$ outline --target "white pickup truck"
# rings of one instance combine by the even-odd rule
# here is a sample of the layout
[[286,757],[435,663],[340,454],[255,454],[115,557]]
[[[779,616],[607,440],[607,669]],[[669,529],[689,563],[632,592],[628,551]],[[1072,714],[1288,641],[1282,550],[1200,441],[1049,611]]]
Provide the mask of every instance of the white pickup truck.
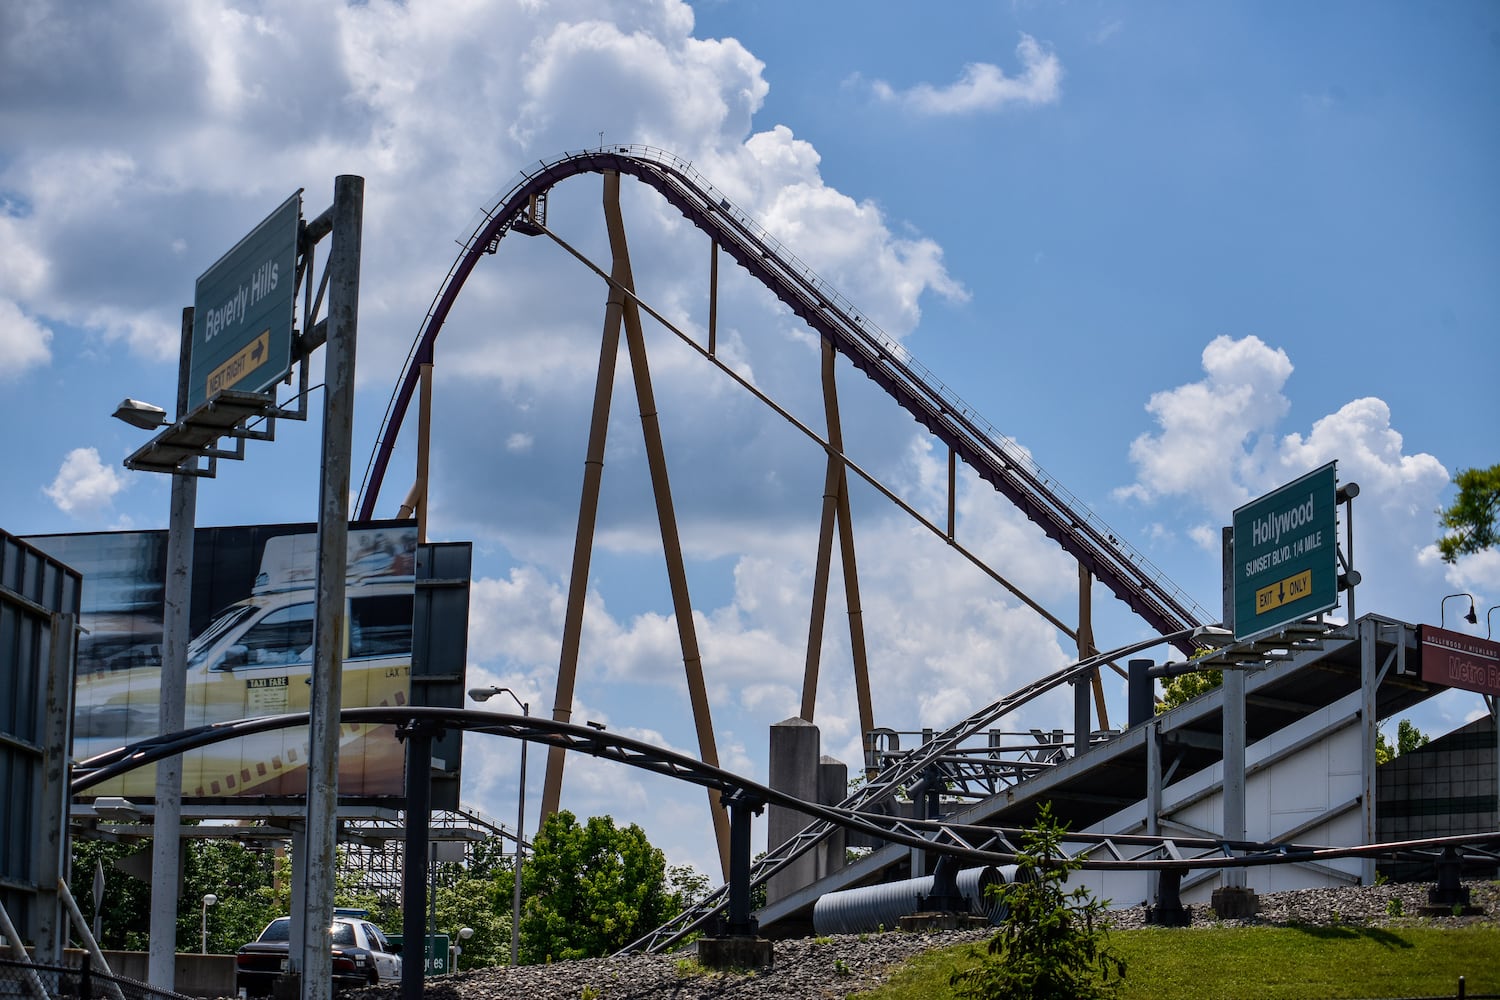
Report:
[[[379,928],[360,916],[337,915],[330,929],[333,960],[334,991],[400,981],[402,961]],[[290,917],[279,917],[268,924],[257,940],[241,947],[236,954],[236,987],[249,997],[270,996],[276,979],[285,973],[289,951]]]

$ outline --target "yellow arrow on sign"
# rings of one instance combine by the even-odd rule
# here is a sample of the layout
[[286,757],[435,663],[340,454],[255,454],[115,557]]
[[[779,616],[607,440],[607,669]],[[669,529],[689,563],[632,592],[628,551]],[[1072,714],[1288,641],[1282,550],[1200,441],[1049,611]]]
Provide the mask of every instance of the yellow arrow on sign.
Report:
[[1259,615],[1308,596],[1312,589],[1312,575],[1309,569],[1298,574],[1256,590],[1256,606],[1255,613]]
[[206,382],[206,397],[211,397],[220,390],[232,389],[236,383],[260,365],[268,354],[270,329],[263,331],[225,362],[209,373]]

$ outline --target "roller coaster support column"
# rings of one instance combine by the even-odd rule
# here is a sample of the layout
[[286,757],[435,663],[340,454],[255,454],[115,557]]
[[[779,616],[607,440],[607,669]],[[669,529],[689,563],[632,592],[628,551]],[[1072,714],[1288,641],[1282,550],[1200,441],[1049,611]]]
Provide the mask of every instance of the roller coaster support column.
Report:
[[398,518],[407,518],[415,515],[418,522],[417,540],[420,545],[427,541],[428,506],[427,497],[429,470],[433,363],[429,360],[420,365],[419,386],[418,432],[415,482],[398,512]]
[[[624,303],[623,280],[628,275],[618,257],[614,262],[602,336],[593,407],[576,532],[552,720],[560,722],[570,722],[594,533],[597,514]],[[542,821],[558,811],[566,750],[553,746],[548,752],[540,815]],[[605,174],[606,200],[612,184],[618,198],[618,174]]]
[[722,801],[730,816],[730,849],[728,918],[721,926],[721,936],[701,939],[698,943],[698,955],[701,964],[708,968],[717,969],[769,967],[772,963],[773,951],[771,942],[758,937],[758,922],[751,912],[751,817],[761,812],[766,803],[744,790],[735,790],[723,796]]
[[[1079,622],[1076,639],[1079,660],[1084,660],[1097,654],[1092,627],[1092,595],[1093,575],[1083,564],[1079,562]],[[1105,731],[1110,728],[1100,668],[1096,666],[1089,675],[1100,729]]]
[[[611,314],[616,292],[624,298],[621,312],[638,401],[673,604],[702,761],[716,768],[719,763],[686,575],[638,305],[635,301],[632,269],[619,204],[619,174],[605,173],[604,208],[612,253]],[[710,810],[720,854],[722,873],[727,880],[729,861],[729,821],[719,803],[719,791],[708,789]],[[543,814],[556,810],[560,796],[562,756],[549,752],[547,783],[544,787]],[[554,718],[567,721],[556,713],[570,713],[572,689],[577,657],[576,646],[572,650],[573,666],[567,670],[565,701],[564,697],[565,673],[561,669]],[[587,581],[585,573],[570,580],[570,614],[575,590],[580,596],[577,624],[581,628],[581,595]],[[565,656],[570,640],[576,644],[577,637],[565,635]],[[580,532],[584,522],[584,512],[580,510]],[[575,575],[579,554],[575,549]],[[602,463],[602,433],[599,457]]]
[[[807,653],[800,718],[813,722],[826,605],[833,533],[836,526],[839,532],[842,571],[845,585],[857,705],[862,733],[862,747],[867,763],[871,758],[874,723],[852,521],[848,492],[847,471],[842,457],[843,445],[835,375],[836,352],[830,341],[823,340],[821,345],[822,379],[828,436],[828,454]],[[873,778],[874,770],[866,763],[866,775]]]
[[[627,294],[623,317],[628,351],[638,402],[649,470],[651,475],[674,612],[697,733],[700,760],[712,766],[719,766],[715,737],[680,540],[644,338],[618,196],[618,174],[615,186],[606,198],[605,213],[614,258],[622,262]],[[729,820],[719,801],[721,793],[710,788],[707,793],[725,879],[729,872]]]

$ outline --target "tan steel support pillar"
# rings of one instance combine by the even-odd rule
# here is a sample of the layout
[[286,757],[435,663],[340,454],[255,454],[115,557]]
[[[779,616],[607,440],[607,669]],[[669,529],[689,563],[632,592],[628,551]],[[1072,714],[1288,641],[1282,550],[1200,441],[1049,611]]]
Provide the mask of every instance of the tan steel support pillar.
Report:
[[[604,457],[625,296],[619,284],[611,284],[607,302],[582,488],[553,713],[553,721],[570,722],[590,564],[602,477]],[[566,751],[553,746],[548,753],[541,808],[542,821],[558,811]],[[604,173],[604,203],[618,202],[619,178],[617,173]],[[617,257],[612,266],[612,279],[622,284],[629,279],[628,263]]]
[[826,471],[819,539],[817,548],[812,601],[801,703],[799,717],[804,721],[813,722],[820,665],[821,647],[825,622],[833,536],[836,525],[838,493],[838,461],[830,455]]
[[861,728],[862,742],[866,757],[866,775],[872,777],[877,769],[872,766],[874,744],[873,739],[874,721],[863,620],[846,471],[840,466],[839,513],[841,554],[850,632],[851,648],[857,704]]
[[[833,536],[837,523],[842,462],[831,447],[827,460],[819,538],[816,556],[814,583],[802,695],[800,718],[813,723],[820,664],[821,646],[825,624]],[[822,376],[826,407],[835,417],[829,421],[831,439],[837,413],[836,395],[831,405],[827,401],[836,391],[833,375],[834,352],[832,347],[826,340],[822,342]]]
[[419,367],[419,395],[416,473],[414,484],[398,512],[398,518],[408,518],[415,514],[418,522],[418,543],[427,542],[428,511],[427,496],[428,492],[432,393],[432,362],[426,362]]
[[821,369],[829,447],[807,654],[802,697],[801,719],[813,721],[826,602],[833,529],[837,523],[849,621],[851,653],[866,772],[871,774],[873,716],[851,512],[848,495],[847,471],[842,458],[843,446],[835,376],[836,354],[830,342],[823,340],[821,352]]
[[[1093,576],[1080,562],[1079,567],[1079,623],[1076,639],[1079,659],[1082,660],[1097,654],[1092,628],[1091,604]],[[1090,675],[1100,728],[1106,730],[1110,729],[1100,669],[1096,666]]]
[[[628,292],[623,311],[626,339],[635,386],[669,578],[669,583],[697,734],[700,758],[707,764],[717,767],[719,762],[680,541],[638,305],[635,301],[633,279],[618,198],[618,180],[613,188],[606,190],[605,213],[617,278]],[[729,818],[717,790],[709,789],[708,795],[725,882],[729,880],[730,848]]]

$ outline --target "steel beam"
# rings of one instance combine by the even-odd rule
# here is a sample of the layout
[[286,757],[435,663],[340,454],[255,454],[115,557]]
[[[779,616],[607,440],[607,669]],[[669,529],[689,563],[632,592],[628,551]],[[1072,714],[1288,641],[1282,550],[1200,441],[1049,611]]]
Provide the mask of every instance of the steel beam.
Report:
[[[625,297],[623,291],[624,261],[615,259],[606,305],[574,547],[552,719],[569,723],[574,693],[589,572],[601,485]],[[540,812],[541,823],[558,811],[566,754],[555,747],[548,752]],[[604,201],[618,200],[619,174],[604,173]]]
[[[718,767],[718,754],[678,528],[639,309],[634,294],[633,277],[616,184],[612,192],[606,192],[605,213],[613,257],[623,276],[622,282],[627,293],[623,314],[625,333],[665,557],[671,595],[701,759],[711,766]],[[731,854],[729,819],[716,790],[710,790],[708,796],[724,880],[729,879]]]

